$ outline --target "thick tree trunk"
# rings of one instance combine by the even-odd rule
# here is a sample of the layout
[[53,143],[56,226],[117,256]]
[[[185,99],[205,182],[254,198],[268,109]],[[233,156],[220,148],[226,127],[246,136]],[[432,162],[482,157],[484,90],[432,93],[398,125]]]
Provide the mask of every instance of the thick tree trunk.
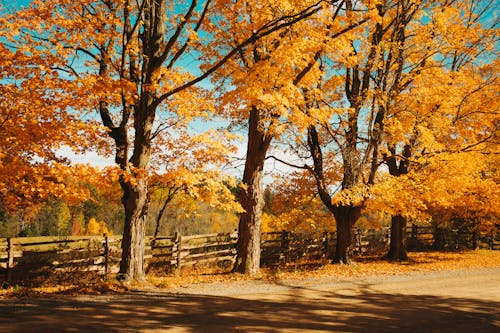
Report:
[[271,141],[271,137],[267,136],[262,127],[260,119],[260,112],[257,108],[253,107],[250,112],[248,135],[247,154],[242,182],[245,187],[240,196],[239,200],[245,212],[241,214],[239,224],[237,249],[238,253],[234,270],[238,272],[252,276],[258,275],[260,271],[260,242],[261,236],[262,214],[264,203],[262,182],[263,178],[263,169],[266,156]]
[[147,180],[138,180],[136,186],[126,182],[122,181],[123,196],[122,200],[125,210],[125,221],[122,245],[122,255],[119,274],[125,280],[144,281],[144,248],[146,219],[148,203],[147,188]]
[[[147,171],[151,156],[151,146],[153,138],[152,130],[156,114],[157,102],[156,91],[149,87],[154,87],[158,79],[157,73],[165,59],[163,48],[165,43],[166,1],[159,1],[145,0],[142,14],[143,30],[140,35],[142,42],[142,51],[143,59],[141,69],[141,83],[138,87],[140,92],[137,104],[132,107],[133,113],[134,135],[133,154],[129,161],[122,160],[121,164],[122,170],[132,173],[132,179],[127,180],[122,177],[120,181],[123,191],[122,201],[125,209],[125,221],[122,245],[122,259],[120,263],[120,274],[125,280],[136,281],[143,281],[145,273],[144,268],[144,255],[146,220],[149,202],[148,191],[148,180]],[[131,73],[132,82],[140,79],[135,73]],[[125,126],[130,115],[126,115],[123,119]],[[125,29],[130,29],[130,22],[128,22]],[[131,62],[131,70],[136,65]]]
[[260,245],[261,237],[262,211],[264,204],[262,186],[262,178],[263,170],[253,170],[249,172],[251,178],[244,182],[247,188],[241,195],[240,199],[240,203],[245,210],[245,212],[241,214],[239,224],[238,251],[238,259],[236,265],[236,271],[242,273],[247,274],[251,276],[255,276],[259,274],[260,264]]
[[[393,261],[404,261],[408,259],[406,240],[406,229],[407,219],[400,215],[394,215],[391,219],[391,236],[389,250],[386,256],[387,259]],[[410,169],[409,160],[412,154],[411,145],[405,145],[402,152],[402,157],[398,162],[396,150],[396,147],[388,147],[392,155],[392,156],[386,159],[386,162],[389,169],[389,173],[393,176],[398,177],[408,173]]]
[[[325,177],[323,171],[323,156],[317,130],[313,125],[308,128],[308,144],[314,163],[314,167],[309,169],[315,177],[319,196],[323,203],[335,217],[337,230],[337,236],[336,249],[332,263],[338,263],[349,264],[351,260],[352,245],[353,237],[353,228],[360,216],[362,207],[349,205],[333,205],[332,200],[325,182]],[[344,172],[342,188],[346,189],[354,186],[358,180],[358,170],[359,162],[358,153],[354,146],[350,146],[350,150],[346,148],[343,152],[344,168]]]
[[336,220],[337,232],[337,238],[336,249],[333,260],[333,263],[350,264],[351,260],[353,237],[353,229],[355,224],[359,218],[361,213],[361,207],[353,206],[337,206],[335,208],[334,215]]
[[406,228],[407,222],[406,218],[400,215],[396,215],[391,217],[391,236],[390,240],[389,251],[386,256],[388,260],[395,261],[404,261],[408,259],[406,247]]

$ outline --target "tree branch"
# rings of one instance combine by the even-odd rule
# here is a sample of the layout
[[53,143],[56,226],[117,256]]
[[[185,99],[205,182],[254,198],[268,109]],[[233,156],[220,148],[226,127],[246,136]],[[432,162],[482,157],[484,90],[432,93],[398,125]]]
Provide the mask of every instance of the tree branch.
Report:
[[220,68],[236,54],[238,53],[240,49],[252,44],[261,39],[283,28],[288,27],[306,18],[311,16],[317,12],[322,8],[320,5],[322,1],[318,1],[318,2],[310,6],[298,14],[286,16],[280,18],[272,21],[274,25],[268,23],[256,31],[249,37],[240,43],[214,64],[202,74],[195,78],[181,85],[162,95],[156,99],[152,107],[156,107],[171,96],[192,86],[204,80]]
[[[188,36],[188,38],[184,44],[175,54],[170,61],[167,67],[169,69],[170,69],[174,66],[176,62],[185,51],[191,39]],[[207,11],[208,13],[208,8],[212,0],[208,0],[206,3],[205,7],[194,29],[194,32],[197,32],[200,28],[206,16]]]
[[[174,45],[177,41],[185,27],[191,18],[193,14],[197,4],[197,0],[192,0],[189,8],[187,12],[181,20],[176,30],[169,40],[166,44],[164,49],[158,60],[160,64],[164,62],[167,58]],[[182,54],[183,50],[181,53]]]
[[266,157],[266,161],[268,159],[272,159],[281,163],[288,166],[299,169],[307,170],[310,168],[306,165],[301,166],[299,165],[293,164],[285,161],[273,155],[270,155]]

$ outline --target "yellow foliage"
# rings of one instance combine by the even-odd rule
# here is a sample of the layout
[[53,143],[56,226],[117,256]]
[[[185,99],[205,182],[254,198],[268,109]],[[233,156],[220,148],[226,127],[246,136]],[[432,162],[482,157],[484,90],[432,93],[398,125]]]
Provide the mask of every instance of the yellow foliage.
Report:
[[443,222],[455,217],[470,219],[482,219],[481,225],[487,225],[495,223],[500,215],[500,210],[496,203],[500,201],[500,191],[498,171],[490,157],[479,152],[457,152],[459,153],[441,154],[426,159],[426,164],[406,174],[395,177],[387,175],[372,188],[372,194],[367,204],[367,208],[372,211],[381,211],[394,215],[399,215],[423,221],[433,218],[437,222]]
[[[67,167],[54,153],[64,145],[82,153],[92,145],[105,154],[111,151],[103,126],[116,142],[127,142],[121,170],[105,171],[131,186],[146,185],[178,189],[207,204],[227,211],[242,212],[229,188],[236,185],[218,170],[237,152],[232,135],[218,130],[196,133],[186,126],[193,120],[222,116],[239,125],[247,120],[250,108],[258,109],[258,130],[267,138],[291,140],[300,157],[308,143],[304,135],[313,124],[320,130],[324,169],[320,175],[328,190],[342,183],[348,173],[356,178],[333,197],[331,205],[362,205],[369,197],[373,209],[411,217],[427,217],[431,211],[444,210],[470,216],[497,215],[498,177],[495,157],[498,153],[499,93],[497,54],[483,55],[495,50],[497,29],[487,29],[472,10],[477,1],[397,1],[389,3],[375,0],[348,2],[320,2],[304,0],[265,1],[212,1],[199,27],[200,12],[192,16],[168,15],[161,29],[181,32],[181,37],[170,39],[174,45],[159,45],[158,50],[165,50],[164,63],[151,62],[139,35],[148,28],[138,18],[138,2],[110,1],[32,1],[29,7],[12,14],[2,10],[0,20],[0,175],[0,201],[8,210],[53,196],[77,203],[90,195],[75,179],[90,179],[96,170],[86,166]],[[333,218],[316,196],[315,182],[304,175],[295,176],[279,185],[271,209],[264,217],[264,228],[314,229],[332,225]],[[383,167],[373,188],[366,185],[370,166],[384,162],[392,154],[403,161],[397,150],[410,146],[412,171],[399,177],[387,176]],[[217,68],[213,76],[218,90],[190,84],[197,74],[184,67],[193,55],[199,56],[201,73]],[[311,6],[310,16],[283,29],[269,29]],[[89,234],[105,233],[105,224],[91,219],[87,228]],[[86,112],[98,109],[105,123],[99,127]],[[164,1],[165,9],[170,14],[180,9],[176,1]],[[124,32],[128,18],[139,25],[129,34]],[[375,124],[376,115],[383,115],[383,121]],[[76,58],[86,60],[71,68]],[[226,57],[228,50],[233,50],[235,57]],[[126,133],[117,140],[118,131]]]
[[302,173],[298,172],[291,175],[277,179],[268,189],[271,197],[265,209],[268,211],[263,214],[263,230],[270,231],[276,231],[287,230],[300,233],[305,232],[312,232],[328,230],[335,231],[335,220],[331,212],[327,210],[321,201],[316,195],[314,189],[315,185],[307,173]]
[[86,228],[86,230],[85,234],[88,235],[101,235],[105,234],[108,235],[112,235],[112,233],[107,227],[104,221],[98,221],[94,218],[90,218]]

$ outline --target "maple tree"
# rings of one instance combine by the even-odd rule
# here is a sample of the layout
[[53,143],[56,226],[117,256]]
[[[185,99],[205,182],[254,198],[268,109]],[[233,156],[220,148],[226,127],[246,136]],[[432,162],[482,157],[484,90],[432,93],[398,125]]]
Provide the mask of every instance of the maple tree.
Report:
[[75,152],[83,152],[89,148],[88,140],[94,140],[97,146],[100,141],[97,136],[99,132],[91,121],[83,121],[75,110],[83,104],[58,90],[60,84],[73,84],[46,66],[44,60],[35,56],[27,56],[22,49],[9,42],[10,33],[15,29],[6,18],[0,17],[0,83],[0,172],[2,176],[0,180],[0,203],[3,209],[12,212],[41,202],[53,196],[70,200],[79,200],[89,195],[85,190],[73,185],[71,178],[83,175],[88,171],[84,166],[70,167],[68,160],[58,154],[59,149],[66,146],[71,146]]
[[85,232],[86,235],[104,235],[102,234],[110,235],[112,234],[108,229],[104,221],[98,221],[94,218],[91,218],[88,222]]
[[[157,138],[165,134],[174,141],[183,140],[183,136],[175,134],[191,120],[208,114],[213,110],[210,92],[197,84],[212,74],[240,51],[258,40],[300,20],[323,1],[312,2],[306,6],[289,6],[249,28],[242,19],[240,39],[221,53],[203,52],[215,45],[211,36],[213,29],[223,29],[225,25],[220,14],[222,10],[237,13],[249,3],[218,0],[176,2],[172,1],[87,0],[78,2],[66,1],[47,2],[34,0],[27,8],[5,17],[10,29],[9,41],[26,57],[38,57],[40,65],[50,69],[49,74],[59,75],[64,72],[70,79],[56,87],[86,105],[75,105],[76,110],[97,110],[101,121],[114,145],[115,162],[121,171],[120,182],[122,188],[125,217],[120,273],[125,279],[143,280],[145,218],[148,210],[148,182],[151,158]],[[201,52],[206,59],[205,66],[191,69],[186,68]]]
[[[259,275],[260,249],[260,236],[262,220],[263,198],[263,190],[262,183],[264,164],[273,140],[281,138],[294,124],[305,127],[302,107],[305,102],[299,87],[308,72],[315,70],[314,66],[326,41],[338,37],[362,23],[357,19],[347,22],[337,19],[343,7],[343,2],[317,2],[322,6],[311,6],[309,1],[283,1],[278,3],[267,3],[245,4],[236,12],[231,8],[223,12],[232,24],[233,29],[223,30],[214,36],[222,50],[238,43],[244,30],[241,25],[250,23],[250,29],[255,30],[264,22],[275,19],[276,13],[284,12],[290,8],[306,8],[300,21],[251,44],[245,49],[238,49],[238,56],[227,62],[215,78],[224,83],[228,81],[222,102],[222,108],[226,115],[238,125],[246,121],[247,131],[247,143],[245,163],[242,182],[243,189],[238,200],[245,211],[240,217],[238,244],[238,256],[235,267],[236,271],[252,275]],[[332,34],[333,27],[339,28]]]
[[[467,161],[482,159],[475,153],[481,151],[490,160],[494,149],[488,142],[494,142],[498,132],[497,117],[489,108],[495,109],[495,93],[498,89],[498,82],[491,74],[491,64],[482,65],[478,59],[495,59],[491,52],[496,33],[482,17],[488,14],[492,2],[463,1],[435,7],[425,13],[429,20],[425,25],[419,24],[408,29],[414,43],[407,47],[403,61],[406,67],[412,69],[400,76],[399,91],[384,103],[387,120],[384,124],[386,133],[384,139],[386,147],[381,156],[392,178],[412,173],[408,178],[395,180],[401,184],[396,185],[390,180],[394,187],[389,197],[384,199],[390,206],[399,208],[392,210],[391,241],[387,257],[392,260],[405,260],[407,256],[405,242],[406,219],[420,215],[429,207],[443,204],[452,207],[469,200],[459,197],[457,189],[466,190],[468,181],[490,187],[491,177],[477,177],[484,170],[479,163],[473,163],[477,170],[467,169]],[[448,192],[458,195],[453,199],[433,185],[438,183],[445,184]],[[474,190],[468,189],[470,196],[482,196],[479,186]],[[424,187],[432,196],[425,199],[418,197]],[[433,167],[435,162],[444,167],[451,172],[445,172]],[[461,167],[453,161],[457,158],[465,164]],[[437,173],[431,177],[427,168]]]
[[[148,211],[148,219],[154,219],[153,244],[160,232],[162,221],[165,220],[169,205],[174,201],[177,209],[183,209],[194,214],[199,205],[189,208],[189,204],[192,200],[204,203],[213,208],[236,213],[240,212],[241,208],[235,201],[231,188],[236,186],[235,179],[226,175],[215,167],[229,163],[229,156],[234,153],[236,148],[231,143],[233,135],[221,130],[217,131],[211,130],[198,135],[183,135],[181,141],[159,139],[161,150],[154,154],[151,164],[156,165],[155,170],[161,170],[162,166],[167,165],[170,171],[166,173],[159,171],[151,173],[149,181],[150,195],[157,207],[156,212]],[[178,197],[185,198],[184,200],[174,200]]]
[[[452,85],[453,75],[436,71],[443,54],[451,52],[457,57],[458,42],[454,42],[450,32],[438,29],[448,29],[462,35],[461,43],[467,43],[463,36],[464,29],[475,27],[458,19],[462,17],[475,17],[455,8],[455,2],[396,1],[378,2],[370,15],[368,8],[365,14],[370,18],[365,25],[331,44],[332,48],[325,50],[321,63],[322,72],[315,84],[303,91],[310,101],[304,113],[308,118],[308,136],[297,146],[308,146],[313,164],[307,167],[316,180],[319,197],[335,217],[337,225],[337,242],[334,262],[348,263],[353,228],[368,198],[379,195],[378,199],[398,202],[398,191],[372,193],[373,185],[378,179],[381,164],[387,163],[391,173],[406,174],[410,162],[407,145],[416,129],[422,133],[418,140],[423,152],[437,151],[427,133],[440,131],[443,138],[457,137],[467,141],[467,136],[448,128],[439,126],[443,120],[450,119],[450,113],[433,114],[432,108],[426,109],[421,104],[430,98],[443,99],[437,92],[442,88],[444,93]],[[324,172],[325,165],[340,163],[342,167],[342,180],[337,183],[341,189],[337,192]],[[393,246],[401,237],[395,231],[405,229],[406,223],[401,220],[404,215],[396,214],[393,220]],[[402,110],[415,113],[422,112],[422,117],[409,125]],[[446,15],[451,12],[458,15],[453,29],[444,24]],[[478,128],[468,127],[472,134],[490,138],[495,137]],[[463,89],[461,97],[471,98],[470,92],[480,90],[481,83],[471,90]],[[482,52],[485,48],[474,39],[477,52]],[[435,13],[442,16],[440,21],[428,20]],[[425,92],[425,98],[415,98],[415,91]],[[476,28],[471,34],[484,41]],[[491,90],[485,88],[484,93],[489,96],[494,96]],[[352,9],[352,4],[346,2],[346,10]],[[457,87],[463,87],[463,82],[457,82]],[[400,137],[398,141],[390,141],[396,136]],[[432,129],[426,129],[424,123],[430,125]],[[408,208],[404,214],[408,215],[412,208]],[[351,16],[363,14],[354,11]],[[476,125],[481,127],[482,122],[477,120]],[[442,84],[444,77],[447,81],[447,85]],[[403,180],[396,188],[402,188]],[[489,124],[494,124],[494,120],[490,118]],[[447,37],[441,39],[440,33]],[[429,87],[437,87],[435,91]],[[405,207],[404,203],[397,207]]]
[[[371,122],[375,121],[375,117],[365,116],[369,110],[367,106],[373,97],[370,93],[372,72],[378,67],[379,56],[384,54],[381,47],[383,32],[387,32],[394,22],[390,20],[384,20],[387,8],[381,3],[364,2],[357,4],[359,8],[351,1],[344,1],[342,5],[345,13],[339,25],[332,26],[332,34],[337,35],[354,22],[362,22],[339,38],[328,40],[322,48],[315,65],[316,71],[309,73],[308,85],[300,86],[304,99],[302,128],[306,127],[306,138],[302,135],[297,136],[295,146],[306,148],[309,152],[312,164],[302,166],[314,177],[319,198],[333,215],[336,222],[337,238],[334,262],[349,263],[353,226],[361,215],[362,204],[367,194],[363,181],[363,173],[369,166],[373,148],[372,144],[377,142],[363,129],[372,128]],[[328,165],[340,165],[340,181],[336,179],[330,180],[326,170],[332,168]],[[340,183],[340,191],[334,196],[334,184]]]

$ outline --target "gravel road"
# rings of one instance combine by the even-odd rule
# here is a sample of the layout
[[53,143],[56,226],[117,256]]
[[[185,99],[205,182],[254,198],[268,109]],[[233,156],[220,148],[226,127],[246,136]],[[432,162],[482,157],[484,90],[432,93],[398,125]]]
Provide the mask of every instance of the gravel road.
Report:
[[29,299],[0,299],[0,332],[371,332],[442,332],[493,333],[500,332],[500,267],[492,268],[434,272],[337,280],[330,278],[310,278],[302,280],[264,281],[242,281],[191,285],[171,290],[153,290],[94,296],[58,296]]

